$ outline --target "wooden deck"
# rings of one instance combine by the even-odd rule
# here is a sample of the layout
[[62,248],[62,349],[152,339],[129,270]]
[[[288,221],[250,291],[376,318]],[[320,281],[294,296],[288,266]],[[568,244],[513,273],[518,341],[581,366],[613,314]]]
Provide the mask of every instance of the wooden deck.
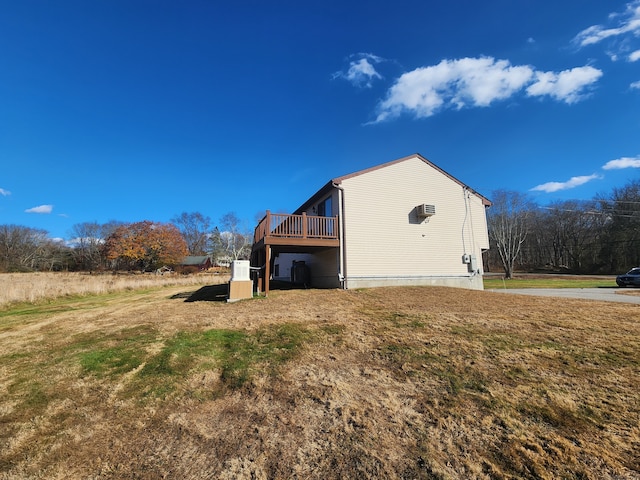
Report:
[[300,215],[280,214],[273,214],[268,211],[254,231],[254,249],[263,247],[267,245],[335,247],[339,246],[338,239],[338,228],[337,217],[308,216],[304,213]]
[[271,274],[273,258],[273,253],[284,252],[309,252],[318,249],[339,247],[338,224],[338,217],[309,216],[304,213],[299,215],[281,214],[273,214],[268,211],[255,229],[254,234],[254,241],[252,249],[252,263],[257,266],[263,266],[259,281],[263,282],[261,290],[267,295],[269,291],[269,279]]

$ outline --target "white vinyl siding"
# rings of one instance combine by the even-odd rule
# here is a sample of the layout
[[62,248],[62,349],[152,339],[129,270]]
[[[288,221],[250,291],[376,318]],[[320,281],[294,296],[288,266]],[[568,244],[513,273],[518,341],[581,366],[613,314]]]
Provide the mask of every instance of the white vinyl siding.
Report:
[[[488,247],[485,208],[480,197],[463,188],[460,184],[420,159],[415,157],[342,180],[344,191],[346,262],[347,277],[445,277],[469,275],[467,265],[462,263],[462,254],[476,254],[478,268],[482,268],[481,250]],[[424,220],[417,218],[415,207],[425,203],[435,206],[436,214]]]

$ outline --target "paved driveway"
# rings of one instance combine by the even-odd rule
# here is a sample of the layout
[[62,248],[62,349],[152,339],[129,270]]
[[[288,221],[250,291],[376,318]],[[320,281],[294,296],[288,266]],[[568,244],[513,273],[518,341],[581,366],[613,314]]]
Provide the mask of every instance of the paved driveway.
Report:
[[571,288],[549,289],[536,288],[524,289],[492,289],[487,291],[500,293],[530,295],[537,296],[545,296],[603,301],[640,304],[640,295],[625,294],[620,292],[628,291],[640,293],[636,288],[636,290],[613,287],[603,287],[601,288]]

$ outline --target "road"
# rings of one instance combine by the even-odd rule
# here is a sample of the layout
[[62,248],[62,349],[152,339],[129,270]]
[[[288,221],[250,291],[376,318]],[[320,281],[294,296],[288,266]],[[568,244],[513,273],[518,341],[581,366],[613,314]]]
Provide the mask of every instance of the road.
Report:
[[501,293],[516,294],[539,296],[547,296],[565,298],[569,298],[626,303],[640,304],[640,295],[636,294],[624,294],[625,291],[636,293],[634,290],[614,287],[603,287],[599,288],[561,288],[557,289],[545,288],[511,289],[493,289],[488,291]]

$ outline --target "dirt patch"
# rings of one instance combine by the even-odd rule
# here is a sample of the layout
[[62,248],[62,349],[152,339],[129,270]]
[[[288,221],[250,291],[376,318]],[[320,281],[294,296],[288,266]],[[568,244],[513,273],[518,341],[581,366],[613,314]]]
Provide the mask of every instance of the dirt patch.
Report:
[[[65,310],[0,319],[0,478],[325,478],[640,478],[640,404],[637,393],[640,386],[640,309],[637,305],[519,296],[454,289],[421,287],[360,290],[276,290],[267,298],[236,302],[190,301],[198,292],[215,297],[215,289],[174,287],[155,292],[108,298],[99,304],[82,301],[65,305]],[[243,382],[227,383],[220,345],[227,345],[229,362],[252,357]],[[223,342],[233,338],[247,345],[241,352]],[[161,367],[166,352],[167,369],[147,373],[151,364]]]

